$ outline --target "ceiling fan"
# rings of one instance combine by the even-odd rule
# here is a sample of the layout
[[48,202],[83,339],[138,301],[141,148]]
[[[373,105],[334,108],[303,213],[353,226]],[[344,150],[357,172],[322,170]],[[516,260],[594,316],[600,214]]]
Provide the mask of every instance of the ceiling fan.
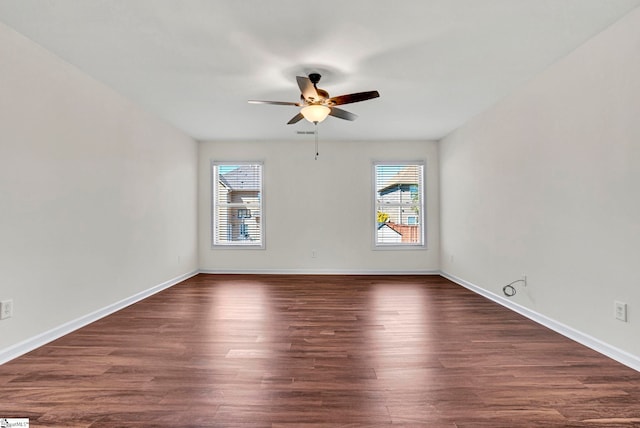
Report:
[[342,119],[352,121],[356,119],[357,115],[334,106],[363,101],[379,97],[378,91],[371,91],[348,94],[334,97],[330,97],[328,92],[317,87],[317,83],[321,80],[321,75],[317,73],[311,73],[308,77],[298,76],[296,77],[301,93],[299,102],[271,101],[249,100],[248,103],[259,104],[288,105],[301,107],[300,112],[293,117],[287,124],[295,124],[304,118],[316,124],[323,121],[328,115]]

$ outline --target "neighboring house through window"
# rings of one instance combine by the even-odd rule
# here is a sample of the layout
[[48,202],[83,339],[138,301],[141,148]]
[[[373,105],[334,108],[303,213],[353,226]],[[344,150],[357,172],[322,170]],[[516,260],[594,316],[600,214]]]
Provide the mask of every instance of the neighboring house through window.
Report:
[[235,163],[213,162],[212,167],[213,186],[212,241],[212,246],[235,246],[244,247],[248,246],[264,248],[264,233],[262,209],[263,182],[262,163]]
[[424,164],[420,162],[384,163],[374,163],[375,232],[374,239],[376,247],[400,247],[423,246],[425,241],[424,218]]

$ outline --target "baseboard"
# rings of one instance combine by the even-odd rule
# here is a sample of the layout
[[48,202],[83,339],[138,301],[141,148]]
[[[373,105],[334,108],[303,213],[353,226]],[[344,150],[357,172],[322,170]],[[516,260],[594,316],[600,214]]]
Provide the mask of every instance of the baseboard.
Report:
[[445,272],[440,272],[441,275],[455,283],[464,287],[524,316],[529,319],[608,357],[622,364],[640,372],[640,357],[636,356],[591,336],[559,322],[537,312],[516,303],[501,296],[497,295],[469,282]]
[[174,285],[198,274],[200,271],[194,271],[182,275],[162,283],[98,310],[66,323],[5,349],[0,350],[0,365],[29,352],[52,341],[100,319]]
[[240,270],[218,269],[202,269],[198,272],[205,274],[245,274],[249,275],[253,274],[276,275],[439,275],[442,273],[438,270],[413,270],[409,271],[371,270],[352,270],[330,269],[256,269],[250,270],[244,269]]

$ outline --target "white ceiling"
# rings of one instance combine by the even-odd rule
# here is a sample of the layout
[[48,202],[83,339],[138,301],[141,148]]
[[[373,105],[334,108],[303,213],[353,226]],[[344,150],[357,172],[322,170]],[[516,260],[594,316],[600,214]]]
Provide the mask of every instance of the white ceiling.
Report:
[[319,126],[322,140],[419,140],[440,139],[639,5],[640,0],[326,0],[322,1],[287,0],[0,0],[0,20],[198,140],[292,140],[310,137],[296,134],[314,129],[306,120],[290,126],[285,123],[297,113],[297,107],[247,104],[248,99],[295,101],[300,97],[294,76],[319,71],[323,76],[319,86],[334,95],[378,89],[381,98],[342,107],[360,116],[354,123],[330,117]]

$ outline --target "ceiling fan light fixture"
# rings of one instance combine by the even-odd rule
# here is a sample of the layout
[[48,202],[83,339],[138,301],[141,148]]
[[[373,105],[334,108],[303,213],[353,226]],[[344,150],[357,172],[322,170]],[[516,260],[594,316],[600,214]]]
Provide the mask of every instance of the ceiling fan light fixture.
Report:
[[324,105],[314,104],[303,107],[300,112],[308,122],[317,123],[321,122],[326,119],[332,109]]

